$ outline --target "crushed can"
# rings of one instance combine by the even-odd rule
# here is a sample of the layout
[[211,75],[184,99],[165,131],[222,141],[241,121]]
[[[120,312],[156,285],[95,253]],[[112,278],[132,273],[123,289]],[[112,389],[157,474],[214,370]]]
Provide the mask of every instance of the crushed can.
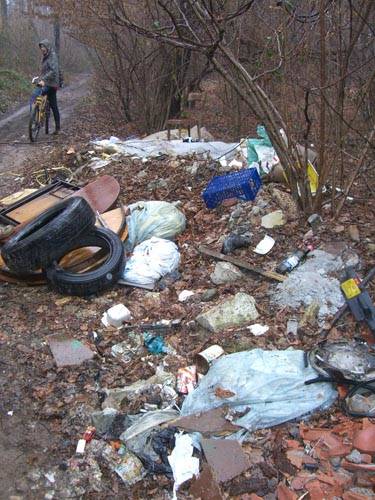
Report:
[[177,376],[177,391],[182,394],[188,394],[193,391],[196,385],[197,377],[197,369],[195,365],[188,366],[178,369]]

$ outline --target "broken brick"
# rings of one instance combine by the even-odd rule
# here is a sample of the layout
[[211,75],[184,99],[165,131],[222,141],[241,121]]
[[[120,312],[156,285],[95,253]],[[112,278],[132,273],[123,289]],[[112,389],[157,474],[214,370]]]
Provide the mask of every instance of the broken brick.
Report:
[[305,488],[306,483],[312,480],[316,477],[314,474],[310,474],[304,473],[303,472],[299,474],[292,480],[291,485],[292,488],[297,491],[302,490]]
[[370,497],[366,495],[363,495],[356,492],[348,491],[342,495],[343,500],[370,500]]
[[305,486],[310,496],[310,500],[321,500],[326,497],[325,496],[325,495],[318,480],[313,480],[309,482]]
[[290,449],[296,449],[301,448],[301,443],[299,441],[295,440],[285,440],[285,446]]
[[297,500],[298,496],[283,483],[279,483],[278,487],[277,488],[277,499],[280,500]]
[[375,425],[373,424],[368,425],[367,423],[363,424],[366,426],[363,430],[357,432],[354,437],[353,442],[353,446],[362,452],[374,454],[375,452]]
[[359,470],[371,472],[375,472],[375,464],[372,463],[368,464],[364,463],[362,464],[358,464],[352,463],[346,460],[343,460],[341,466],[345,469],[351,471],[355,471]]

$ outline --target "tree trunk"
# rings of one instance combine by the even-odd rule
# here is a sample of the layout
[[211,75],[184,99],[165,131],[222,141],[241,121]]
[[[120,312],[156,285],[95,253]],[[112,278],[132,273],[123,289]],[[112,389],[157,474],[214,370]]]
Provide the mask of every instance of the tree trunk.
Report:
[[7,0],[0,0],[0,31],[5,31],[6,27],[7,29],[8,21],[8,9]]

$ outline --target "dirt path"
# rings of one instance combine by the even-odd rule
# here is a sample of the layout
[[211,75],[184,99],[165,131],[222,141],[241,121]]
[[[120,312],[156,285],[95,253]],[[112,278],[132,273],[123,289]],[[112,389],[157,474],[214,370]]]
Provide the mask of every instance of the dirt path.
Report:
[[[29,111],[29,105],[27,104],[4,118],[0,120],[0,195],[7,194],[3,192],[5,181],[4,176],[10,175],[18,172],[25,163],[38,156],[42,151],[47,153],[49,149],[54,147],[55,137],[41,134],[39,141],[35,144],[30,144],[27,131]],[[72,78],[71,84],[59,92],[58,99],[61,116],[62,126],[63,133],[69,132],[69,124],[68,120],[73,112],[75,107],[79,102],[87,93],[87,84],[89,77],[86,73]]]

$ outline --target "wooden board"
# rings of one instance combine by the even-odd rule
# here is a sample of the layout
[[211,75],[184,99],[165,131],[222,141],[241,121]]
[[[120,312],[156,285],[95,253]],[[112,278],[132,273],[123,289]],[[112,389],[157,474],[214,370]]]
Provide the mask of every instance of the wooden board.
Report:
[[44,211],[65,199],[74,196],[79,196],[85,198],[95,212],[104,213],[112,207],[118,198],[120,191],[120,187],[118,181],[114,178],[108,175],[104,175],[82,188],[78,190],[70,189],[67,187],[59,187],[48,192],[42,193],[41,195],[23,203],[18,203],[16,208],[9,207],[5,215],[19,224],[24,224],[38,216]]
[[[63,267],[74,272],[81,272],[86,271],[100,263],[105,257],[103,250],[96,247],[87,247],[75,250],[64,256],[60,263]],[[29,285],[45,284],[45,278],[41,272],[36,272],[26,276],[20,277],[14,274],[7,269],[0,253],[0,281]],[[108,227],[108,228],[117,233],[124,242],[128,235],[128,229],[126,225],[126,218],[123,210],[120,208],[102,214],[102,218]],[[101,227],[98,221],[96,226]]]
[[70,196],[79,196],[85,198],[95,212],[97,211],[102,214],[110,209],[116,201],[120,192],[120,186],[117,180],[113,176],[105,175],[88,184],[83,188],[75,192]]
[[47,193],[18,207],[13,210],[8,212],[7,215],[12,219],[19,223],[26,223],[35,218],[39,215],[44,211],[50,208],[68,197],[73,196],[71,195],[75,192],[66,188],[58,189],[52,193]]

